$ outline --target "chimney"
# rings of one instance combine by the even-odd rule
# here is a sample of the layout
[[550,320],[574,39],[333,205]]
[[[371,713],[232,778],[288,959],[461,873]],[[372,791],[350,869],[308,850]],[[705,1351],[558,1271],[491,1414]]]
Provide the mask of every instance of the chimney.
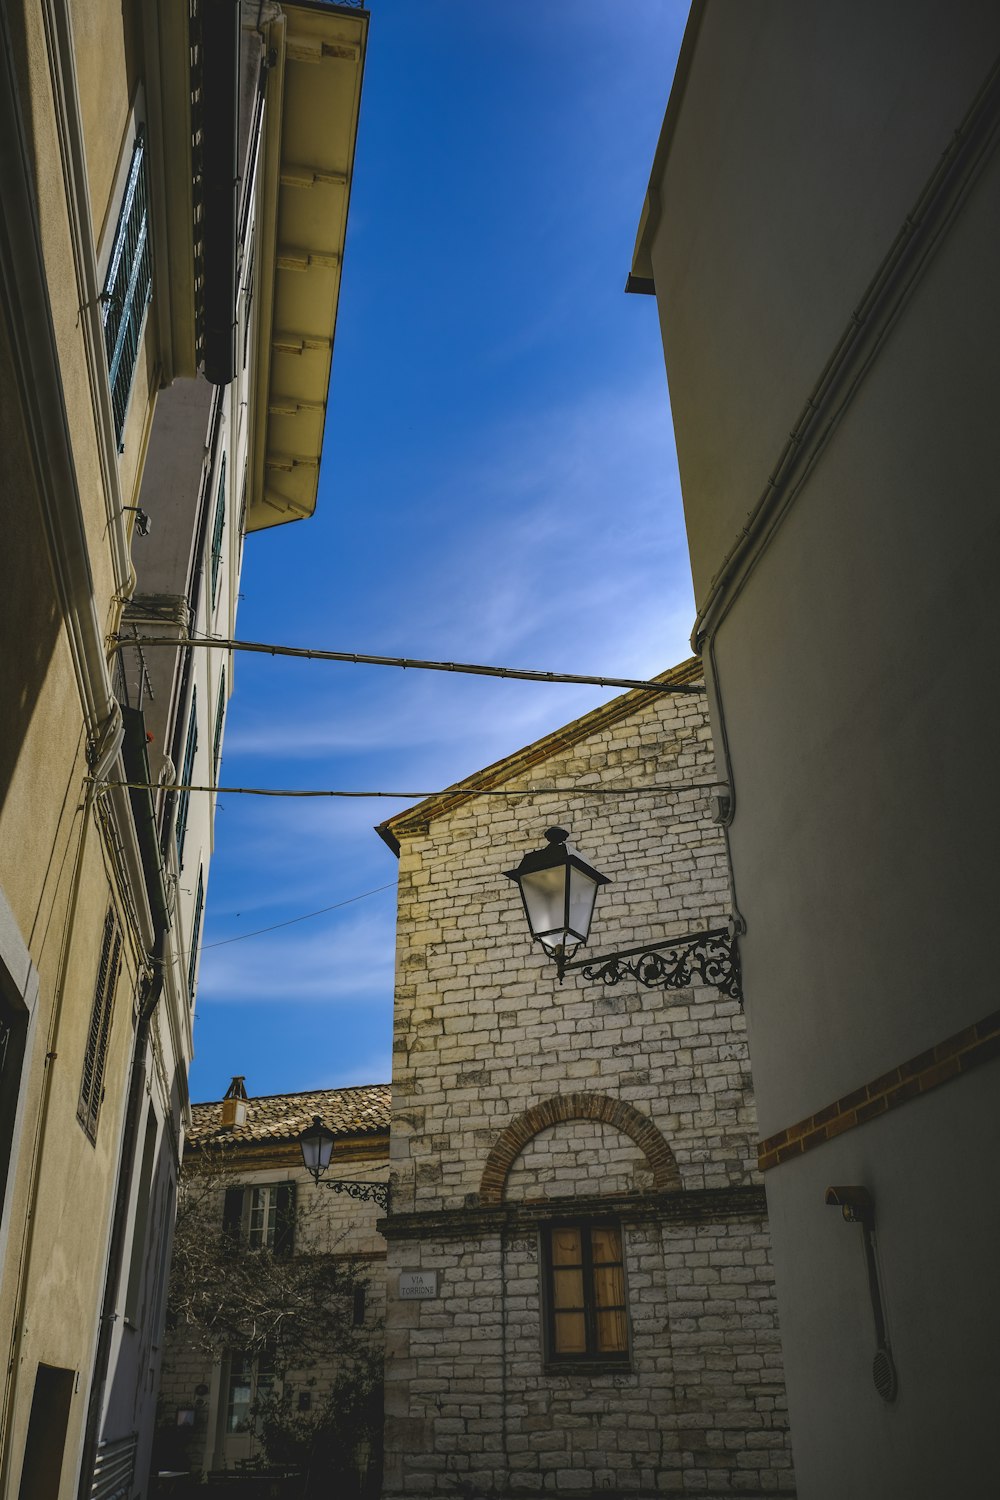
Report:
[[234,1075],[222,1102],[221,1117],[221,1124],[225,1129],[245,1125],[247,1117],[247,1095],[244,1085],[245,1075]]

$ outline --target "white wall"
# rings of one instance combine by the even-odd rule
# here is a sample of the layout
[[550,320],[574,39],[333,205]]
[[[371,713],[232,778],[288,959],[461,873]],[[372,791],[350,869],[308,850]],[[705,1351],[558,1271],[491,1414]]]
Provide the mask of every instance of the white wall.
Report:
[[[994,602],[1000,296],[994,265],[1000,210],[1000,159],[992,146],[961,159],[945,187],[919,205],[911,255],[894,270],[819,418],[796,471],[709,616],[704,651],[716,678],[715,725],[725,724],[736,803],[730,839],[740,911],[750,1049],[763,1138],[791,1131],[785,1154],[767,1173],[798,1482],[803,1499],[992,1493],[993,1356],[1000,1330],[989,1250],[995,1231],[988,1176],[1000,1133],[986,1102],[998,1079],[994,1060],[972,1075],[933,1076],[934,1048],[997,1010],[978,932],[997,904],[996,825],[987,797],[1000,725],[992,683],[999,640]],[[1000,45],[996,7],[874,4],[733,7],[709,2],[693,50],[678,113],[654,175],[662,213],[651,245],[699,605],[769,477],[810,392],[905,219],[953,141]],[[874,1342],[859,1232],[823,1204],[825,1186],[861,1182],[873,1193],[899,1396],[882,1403],[869,1375]],[[921,1083],[856,1123],[845,1100],[927,1051]],[[795,1128],[819,1111],[850,1129],[796,1157]]]

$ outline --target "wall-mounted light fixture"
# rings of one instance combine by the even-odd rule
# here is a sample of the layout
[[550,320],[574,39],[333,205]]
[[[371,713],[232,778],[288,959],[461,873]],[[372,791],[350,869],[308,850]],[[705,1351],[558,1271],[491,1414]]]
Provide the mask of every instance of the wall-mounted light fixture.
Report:
[[323,1186],[336,1193],[342,1193],[358,1201],[372,1201],[388,1213],[390,1198],[388,1182],[329,1179],[321,1181],[331,1162],[335,1137],[334,1133],[324,1125],[320,1116],[315,1115],[311,1125],[305,1128],[298,1137],[304,1165],[312,1177],[316,1186]]
[[840,1206],[845,1222],[861,1224],[862,1229],[866,1266],[877,1345],[872,1370],[875,1387],[882,1399],[888,1402],[894,1400],[898,1390],[898,1378],[888,1339],[878,1274],[878,1269],[873,1238],[875,1227],[874,1203],[871,1195],[864,1186],[832,1186],[826,1190],[825,1201],[827,1206]]
[[555,963],[560,983],[568,971],[579,970],[585,980],[613,986],[630,976],[649,988],[686,989],[695,975],[742,1005],[741,977],[735,931],[732,926],[678,935],[609,954],[573,961],[576,950],[587,942],[599,888],[610,879],[587,863],[569,842],[566,830],[555,827],[546,830],[547,847],[527,853],[516,868],[503,873],[518,885],[531,934]]
[[136,531],[142,537],[148,536],[151,530],[151,518],[141,507],[130,505],[122,505],[123,512],[127,511],[135,513],[137,517],[136,524]]

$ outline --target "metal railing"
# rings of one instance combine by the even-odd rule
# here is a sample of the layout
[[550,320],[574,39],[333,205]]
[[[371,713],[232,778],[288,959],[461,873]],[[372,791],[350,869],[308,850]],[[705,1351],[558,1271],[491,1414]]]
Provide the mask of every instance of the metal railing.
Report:
[[99,1447],[91,1490],[91,1500],[129,1500],[133,1480],[138,1438],[134,1433],[124,1438],[101,1443]]

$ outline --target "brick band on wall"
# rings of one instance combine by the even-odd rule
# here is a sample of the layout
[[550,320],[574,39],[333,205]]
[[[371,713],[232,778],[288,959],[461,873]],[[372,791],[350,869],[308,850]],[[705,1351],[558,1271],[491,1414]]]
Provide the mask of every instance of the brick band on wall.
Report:
[[765,1172],[881,1115],[886,1113],[1000,1056],[1000,1011],[995,1011],[979,1022],[964,1029],[797,1123],[758,1143],[758,1170]]
[[594,1093],[572,1093],[552,1097],[527,1109],[506,1127],[491,1150],[482,1175],[479,1193],[480,1202],[485,1206],[501,1204],[508,1175],[513,1164],[528,1143],[542,1131],[564,1121],[593,1120],[610,1125],[629,1137],[643,1153],[652,1172],[655,1191],[679,1190],[682,1186],[679,1170],[671,1148],[651,1120],[629,1103]]

